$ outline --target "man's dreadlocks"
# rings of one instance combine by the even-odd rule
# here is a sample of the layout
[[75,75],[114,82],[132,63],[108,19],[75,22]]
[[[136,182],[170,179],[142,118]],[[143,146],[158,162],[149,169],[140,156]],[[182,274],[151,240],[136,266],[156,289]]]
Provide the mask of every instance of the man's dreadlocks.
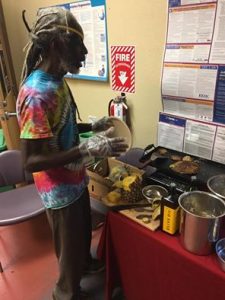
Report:
[[21,85],[24,81],[30,74],[41,62],[51,42],[52,41],[60,36],[61,39],[66,39],[67,34],[72,31],[78,35],[83,39],[83,32],[81,27],[74,17],[71,12],[62,8],[58,7],[52,7],[48,8],[40,9],[37,14],[37,18],[35,23],[32,28],[30,28],[25,18],[25,9],[22,14],[24,23],[28,31],[30,36],[30,40],[24,48],[24,51],[26,51],[22,72],[21,79]]

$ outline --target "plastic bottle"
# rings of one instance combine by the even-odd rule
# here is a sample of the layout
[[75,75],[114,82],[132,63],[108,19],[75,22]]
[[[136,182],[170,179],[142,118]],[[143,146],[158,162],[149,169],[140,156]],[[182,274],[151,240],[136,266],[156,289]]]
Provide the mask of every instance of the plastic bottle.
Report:
[[176,189],[176,184],[172,182],[170,185],[170,195],[162,199],[161,206],[161,230],[165,232],[172,235],[176,234],[179,228],[180,218],[180,210],[179,206],[178,201],[179,196]]

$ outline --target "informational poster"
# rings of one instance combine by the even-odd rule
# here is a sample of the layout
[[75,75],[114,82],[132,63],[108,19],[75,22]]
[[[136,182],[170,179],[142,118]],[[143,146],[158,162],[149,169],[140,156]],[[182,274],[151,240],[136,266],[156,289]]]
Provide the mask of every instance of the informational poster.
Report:
[[213,31],[213,26],[216,9],[216,3],[206,3],[208,4],[184,5],[186,6],[180,5],[176,7],[169,7],[169,23],[168,30],[167,43],[194,43],[192,44],[201,43],[208,43],[212,41]]
[[223,79],[225,60],[225,0],[168,0],[168,25],[162,76],[162,99],[164,112],[177,114],[175,107],[177,107],[179,116],[201,120],[225,124],[225,108],[225,103],[223,83]]
[[218,72],[217,85],[215,97],[214,119],[214,121],[220,123],[224,123],[225,121],[225,66],[219,66]]
[[[185,127],[184,141],[182,151],[194,155],[204,158],[219,161],[219,155],[225,152],[225,143],[221,143],[224,136],[225,114],[225,4],[225,0],[168,0],[168,15],[167,32],[161,84],[163,112],[171,116],[182,118],[186,120]],[[171,149],[177,148],[176,141]]]
[[84,62],[79,74],[75,74],[67,73],[66,77],[92,80],[103,81],[108,81],[108,63],[107,42],[106,19],[106,13],[105,0],[80,0],[75,2],[59,5],[71,11],[77,19],[81,25],[84,32],[84,43],[88,51],[85,62]]
[[184,152],[193,155],[207,159],[211,159],[212,158],[212,154],[215,136],[216,128],[216,126],[214,125],[209,124],[201,122],[191,120],[187,120],[184,141]]
[[225,146],[224,148],[225,140],[225,127],[218,127],[216,133],[215,143],[214,145],[213,158],[211,158],[215,161],[225,164]]
[[191,119],[180,117],[162,112],[159,114],[158,129],[158,141],[157,145],[163,147],[174,150],[182,152],[198,157],[219,162],[225,164],[225,126],[217,124],[213,124],[210,122],[199,121]]
[[163,102],[164,110],[165,111],[170,114],[174,114],[175,111],[177,116],[184,116],[184,112],[187,118],[196,119],[206,121],[211,121],[213,117],[213,106],[212,102],[199,100],[198,101],[191,99],[186,99],[174,97],[168,97],[164,96],[163,98]]
[[112,90],[129,93],[134,93],[135,91],[135,47],[133,46],[111,46],[111,50],[112,78]]
[[187,64],[174,64],[165,63],[162,81],[162,91],[163,95],[169,96],[175,96],[189,98],[214,101],[215,88],[216,84],[217,72],[218,67],[213,65]]
[[159,118],[158,129],[158,146],[167,147],[165,148],[173,149],[177,151],[183,151],[183,147],[184,137],[185,130],[186,120],[172,116],[164,114],[160,114]]
[[213,41],[211,49],[210,59],[210,63],[214,63],[223,64],[225,63],[225,29],[224,31],[225,25],[225,2],[224,0],[220,0],[219,2],[218,0],[217,11],[217,16],[215,20],[215,25]]

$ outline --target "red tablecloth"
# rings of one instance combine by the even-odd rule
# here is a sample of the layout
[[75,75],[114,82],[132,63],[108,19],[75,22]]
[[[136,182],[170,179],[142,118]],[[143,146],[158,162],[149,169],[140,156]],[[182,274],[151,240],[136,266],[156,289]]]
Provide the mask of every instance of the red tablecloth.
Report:
[[106,295],[105,299],[111,299],[111,295],[113,288],[120,284],[124,291],[125,296],[127,300],[200,300],[225,299],[225,274],[219,267],[215,254],[204,256],[198,256],[190,253],[183,249],[180,244],[179,237],[170,236],[160,231],[152,232],[124,216],[115,212],[109,212],[107,216],[105,226],[99,244],[98,251],[99,257],[104,258],[106,262]]

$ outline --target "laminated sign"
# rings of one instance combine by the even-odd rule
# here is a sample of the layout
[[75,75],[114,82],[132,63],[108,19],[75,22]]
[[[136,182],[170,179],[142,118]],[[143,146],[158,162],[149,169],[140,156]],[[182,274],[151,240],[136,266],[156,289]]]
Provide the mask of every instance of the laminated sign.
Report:
[[118,91],[132,93],[136,92],[135,91],[135,47],[133,46],[111,46],[111,61],[112,67],[111,65],[112,71],[112,89]]

